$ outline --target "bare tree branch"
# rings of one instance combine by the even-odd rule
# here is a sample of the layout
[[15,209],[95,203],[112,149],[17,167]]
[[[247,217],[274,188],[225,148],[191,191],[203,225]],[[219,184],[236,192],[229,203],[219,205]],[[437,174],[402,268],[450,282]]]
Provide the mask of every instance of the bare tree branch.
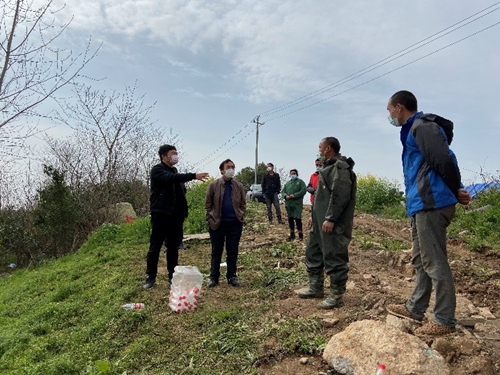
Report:
[[99,48],[94,51],[90,50],[90,40],[83,52],[74,56],[72,51],[58,48],[57,42],[72,21],[56,26],[54,15],[59,9],[53,10],[53,0],[48,0],[40,6],[36,7],[34,1],[20,0],[5,0],[1,2],[2,16],[0,31],[0,48],[4,53],[0,74],[0,129],[22,116],[40,116],[36,111],[39,105],[56,94],[59,90],[75,81],[85,67],[96,55]]

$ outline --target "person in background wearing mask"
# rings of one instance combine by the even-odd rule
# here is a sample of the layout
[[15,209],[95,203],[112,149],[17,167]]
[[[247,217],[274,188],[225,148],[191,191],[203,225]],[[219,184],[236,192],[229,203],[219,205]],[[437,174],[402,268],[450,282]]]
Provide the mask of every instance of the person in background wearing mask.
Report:
[[433,288],[436,294],[434,312],[434,319],[414,331],[418,335],[439,335],[451,333],[455,330],[456,320],[455,316],[456,300],[453,276],[447,257],[446,240],[446,230],[454,215],[456,203],[468,204],[471,198],[469,193],[462,188],[460,172],[455,154],[449,147],[453,137],[453,122],[436,115],[418,112],[416,98],[410,91],[399,91],[390,98],[387,105],[389,113],[389,122],[400,129],[400,138],[403,146],[402,161],[405,180],[407,213],[411,220],[413,246],[412,255],[412,263],[416,271],[415,287],[411,296],[405,304],[387,306],[387,310],[391,315],[422,321],[427,310]]
[[159,255],[164,241],[167,247],[166,258],[169,282],[171,282],[175,268],[178,263],[178,247],[182,241],[183,223],[188,214],[188,207],[183,183],[193,180],[205,180],[209,174],[205,172],[180,174],[174,166],[178,163],[178,153],[175,146],[166,144],[160,147],[158,152],[161,162],[151,168],[150,181],[150,208],[152,229],[149,249],[147,255],[147,278],[143,288],[149,291],[155,284],[157,275]]
[[233,179],[235,175],[235,165],[230,159],[226,159],[220,164],[219,168],[222,175],[220,178],[211,182],[207,190],[205,206],[206,216],[209,226],[209,233],[212,247],[210,277],[207,287],[211,288],[219,284],[220,270],[220,265],[225,242],[226,245],[226,260],[227,266],[226,277],[228,284],[236,287],[240,285],[237,275],[237,263],[239,243],[245,221],[246,210],[245,189],[241,183]]
[[263,177],[261,185],[262,187],[262,191],[265,197],[267,207],[267,211],[269,223],[272,223],[272,205],[274,205],[276,212],[277,219],[279,224],[283,224],[281,213],[279,200],[278,195],[281,191],[281,187],[280,176],[274,172],[274,167],[273,163],[267,163],[267,174]]
[[287,239],[287,241],[291,241],[295,239],[295,224],[296,224],[299,240],[303,240],[302,221],[303,198],[306,192],[306,186],[304,181],[298,178],[298,173],[297,169],[290,169],[290,181],[287,182],[283,188],[282,195],[285,200],[285,207],[287,212],[289,228],[290,228],[290,235]]
[[340,154],[340,143],[336,137],[327,137],[320,141],[318,158],[325,164],[319,175],[317,189],[315,195],[315,201],[311,217],[307,225],[311,229],[306,249],[306,264],[309,277],[309,286],[297,291],[299,298],[322,298],[324,294],[324,272],[330,277],[330,296],[316,306],[321,309],[331,309],[342,305],[348,277],[348,246],[352,237],[356,192],[356,176],[353,171],[354,161]]
[[309,182],[307,186],[307,191],[310,195],[311,209],[312,212],[312,207],[314,203],[314,193],[315,193],[318,181],[319,172],[320,172],[322,168],[322,164],[321,160],[317,158],[315,162],[316,171],[312,174],[311,174]]

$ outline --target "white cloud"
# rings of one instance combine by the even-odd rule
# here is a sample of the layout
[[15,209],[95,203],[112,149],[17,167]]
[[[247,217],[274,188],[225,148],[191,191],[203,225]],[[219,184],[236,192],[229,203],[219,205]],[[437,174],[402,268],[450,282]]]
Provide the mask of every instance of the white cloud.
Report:
[[195,90],[194,88],[190,87],[189,88],[181,89],[176,89],[176,91],[181,93],[185,93],[189,94],[189,96],[196,98],[205,98],[206,96],[206,95],[202,93]]
[[[388,4],[386,0],[354,1],[346,3],[309,1],[297,2],[268,1],[257,3],[251,0],[239,1],[219,1],[179,0],[173,1],[137,0],[91,0],[75,5],[68,5],[66,12],[73,11],[75,18],[72,27],[95,32],[109,32],[133,38],[147,36],[149,42],[160,48],[190,51],[192,61],[211,59],[226,60],[231,67],[233,78],[240,79],[245,86],[248,100],[259,104],[269,100],[287,101],[342,78],[447,26],[478,9],[479,4],[458,7],[455,2],[449,0],[437,6],[433,1],[420,1],[418,5],[399,3]],[[196,76],[203,76],[205,71],[184,60],[172,57],[167,60],[172,64]],[[377,71],[383,73],[442,45],[447,39]],[[431,67],[436,66],[443,54],[419,63]],[[450,57],[445,60],[449,64],[464,65]],[[440,12],[450,6],[454,7],[454,12]],[[211,70],[217,72],[217,65]],[[368,80],[374,73],[366,76]],[[229,74],[225,71],[217,74]]]
[[[145,90],[161,97],[166,116],[174,116],[176,123],[182,123],[184,134],[195,142],[192,153],[194,159],[200,159],[211,152],[255,115],[276,107],[337,81],[413,44],[490,5],[486,0],[458,0],[399,2],[383,0],[339,2],[222,0],[218,1],[170,0],[90,0],[68,5],[64,12],[76,15],[71,30],[105,41],[104,52],[117,58],[113,63],[114,70],[140,75]],[[385,106],[390,95],[401,88],[416,92],[422,110],[439,113],[452,119],[456,125],[456,147],[471,165],[482,163],[494,150],[499,121],[495,105],[500,79],[497,66],[500,56],[498,48],[499,26],[401,69],[398,68],[496,22],[500,10],[489,16],[383,67],[278,113],[285,116],[270,122],[262,130],[262,155],[285,166],[291,143],[309,156],[314,156],[318,137],[335,132],[358,163],[357,167],[364,171],[372,167],[400,177],[398,133],[387,123]],[[250,136],[230,151],[248,155],[254,143]],[[314,164],[306,161],[294,166],[305,171]],[[331,99],[297,112],[296,110],[329,97]],[[395,71],[372,82],[367,82],[392,70]],[[199,123],[211,128],[208,132]],[[500,162],[496,156],[492,164]]]

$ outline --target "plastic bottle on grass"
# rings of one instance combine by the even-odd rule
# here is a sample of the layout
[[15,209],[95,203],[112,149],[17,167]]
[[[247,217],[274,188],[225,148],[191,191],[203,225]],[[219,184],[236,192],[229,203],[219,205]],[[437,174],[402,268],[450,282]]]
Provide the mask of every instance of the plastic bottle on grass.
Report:
[[169,306],[174,312],[179,313],[191,311],[196,311],[198,308],[198,301],[200,297],[201,286],[203,280],[203,276],[196,266],[176,266],[172,281],[172,283],[169,298]]
[[121,304],[122,309],[126,310],[141,309],[145,307],[145,304],[143,303],[130,303],[122,305]]
[[386,375],[386,366],[383,364],[379,364],[378,367],[377,371],[375,375]]

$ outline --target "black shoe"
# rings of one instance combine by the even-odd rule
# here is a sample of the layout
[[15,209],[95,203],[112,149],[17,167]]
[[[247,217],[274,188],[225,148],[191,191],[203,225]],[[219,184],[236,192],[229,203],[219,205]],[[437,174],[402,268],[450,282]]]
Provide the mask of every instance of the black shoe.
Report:
[[303,233],[299,233],[298,238],[301,242],[303,239]]
[[143,289],[147,290],[151,289],[154,285],[155,283],[155,279],[153,278],[149,278],[149,276],[146,280],[145,284],[143,285]]
[[214,279],[210,279],[207,285],[207,288],[211,288],[217,286],[219,283],[219,281]]
[[240,284],[238,279],[236,276],[228,279],[228,284],[233,286],[236,287],[240,286]]
[[294,240],[295,239],[295,235],[291,235],[285,239],[289,242]]
[[279,219],[278,220],[278,224],[283,225],[284,224],[283,220]]

